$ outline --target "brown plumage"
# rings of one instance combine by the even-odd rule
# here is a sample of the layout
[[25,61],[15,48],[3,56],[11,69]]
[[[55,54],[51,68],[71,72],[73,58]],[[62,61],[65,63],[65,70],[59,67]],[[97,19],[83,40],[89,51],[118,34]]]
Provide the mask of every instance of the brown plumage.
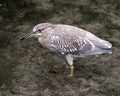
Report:
[[108,41],[101,39],[97,37],[93,34],[87,31],[73,26],[61,24],[59,24],[43,23],[36,25],[33,29],[33,31],[28,33],[20,39],[23,40],[25,38],[27,38],[33,36],[38,37],[39,42],[45,47],[53,51],[58,52],[64,55],[67,61],[70,66],[71,70],[71,72],[70,76],[74,75],[73,74],[73,58],[76,57],[83,57],[89,55],[101,54],[106,53],[110,54],[113,52],[111,51],[112,45]]

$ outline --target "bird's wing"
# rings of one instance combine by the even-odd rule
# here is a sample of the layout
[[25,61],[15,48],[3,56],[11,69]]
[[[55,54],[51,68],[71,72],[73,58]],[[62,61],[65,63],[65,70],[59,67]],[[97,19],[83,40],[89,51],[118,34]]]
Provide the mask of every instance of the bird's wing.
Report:
[[55,47],[55,49],[64,54],[70,54],[77,55],[84,54],[89,51],[93,49],[94,47],[95,46],[91,43],[93,42],[91,42],[86,38],[79,36],[75,35],[77,36],[74,35],[74,36],[71,34],[63,34],[65,35],[59,34],[52,34],[54,35],[50,36],[49,40],[51,43],[51,45]]
[[72,26],[67,25],[63,25],[61,24],[60,26],[60,24],[56,26],[55,31],[56,33],[61,34],[62,33],[63,34],[67,34],[75,36],[77,35],[78,36],[84,37],[91,41],[95,46],[101,48],[108,49],[112,47],[112,44],[105,40],[101,39],[93,34],[83,29]]
[[86,37],[93,43],[94,43],[95,46],[99,48],[107,49],[111,49],[112,45],[111,43],[98,37],[93,34],[89,32],[86,32]]

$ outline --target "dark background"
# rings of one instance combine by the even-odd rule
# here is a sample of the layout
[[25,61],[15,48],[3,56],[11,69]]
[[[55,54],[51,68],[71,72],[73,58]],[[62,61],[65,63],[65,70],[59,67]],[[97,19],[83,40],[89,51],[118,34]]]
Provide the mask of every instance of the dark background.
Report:
[[[1,0],[0,3],[0,96],[120,96],[120,0]],[[76,58],[74,64],[75,68],[74,77],[68,77],[69,71],[65,67],[66,62],[64,57],[59,54],[52,52],[45,48],[44,48],[39,44],[37,39],[31,38],[21,42],[19,39],[23,34],[31,30],[35,24],[46,22],[67,24],[79,27],[87,30],[95,34],[100,37],[109,41],[113,44],[113,55],[107,55],[91,56],[83,58]]]

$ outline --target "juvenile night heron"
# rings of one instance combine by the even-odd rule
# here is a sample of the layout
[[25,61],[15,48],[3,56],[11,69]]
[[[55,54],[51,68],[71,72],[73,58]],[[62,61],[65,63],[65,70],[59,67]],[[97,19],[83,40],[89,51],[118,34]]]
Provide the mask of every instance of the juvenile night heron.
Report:
[[87,31],[73,26],[61,24],[60,24],[42,23],[41,24],[37,24],[33,29],[32,31],[27,33],[27,34],[22,37],[21,36],[21,41],[22,40],[29,37],[37,37],[39,41],[43,46],[48,48],[49,49],[53,51],[58,52],[64,55],[68,63],[69,67],[71,70],[71,72],[69,76],[73,76],[74,67],[73,64],[73,58],[76,57],[84,57],[90,55],[101,54],[105,53],[112,54],[112,49],[111,51],[112,45],[112,44],[105,40],[101,39],[97,37],[93,34]]

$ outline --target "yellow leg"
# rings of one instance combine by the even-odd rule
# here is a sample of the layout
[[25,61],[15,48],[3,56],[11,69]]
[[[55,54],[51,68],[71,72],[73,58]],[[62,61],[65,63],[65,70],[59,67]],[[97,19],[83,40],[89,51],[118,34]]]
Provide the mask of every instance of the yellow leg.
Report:
[[69,66],[70,70],[70,76],[69,74],[70,77],[74,76],[74,66],[72,65]]

